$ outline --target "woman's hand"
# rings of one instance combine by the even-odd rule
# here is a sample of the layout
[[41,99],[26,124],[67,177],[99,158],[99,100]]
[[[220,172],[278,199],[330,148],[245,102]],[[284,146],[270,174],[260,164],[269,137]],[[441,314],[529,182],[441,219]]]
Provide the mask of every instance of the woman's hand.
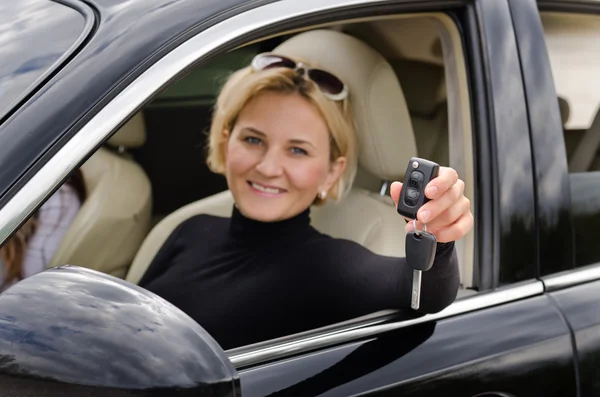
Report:
[[[420,208],[417,214],[417,229],[422,230],[422,222],[426,223],[427,231],[434,234],[438,242],[442,243],[455,241],[463,237],[472,229],[474,221],[470,208],[470,201],[464,195],[464,182],[458,178],[458,174],[454,169],[440,166],[438,176],[428,183],[425,190],[425,196],[431,200]],[[402,182],[393,182],[390,188],[391,197],[397,206],[402,186]],[[413,230],[413,220],[406,225],[406,232]]]

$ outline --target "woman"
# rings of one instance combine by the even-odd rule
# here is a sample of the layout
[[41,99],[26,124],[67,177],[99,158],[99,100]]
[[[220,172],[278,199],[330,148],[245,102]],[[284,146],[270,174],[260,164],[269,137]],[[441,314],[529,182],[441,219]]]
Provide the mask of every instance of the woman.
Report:
[[77,170],[66,183],[61,186],[40,208],[36,213],[26,221],[23,225],[0,249],[0,292],[22,279],[33,275],[46,269],[78,212],[81,205],[85,198],[85,187],[81,171]]
[[[225,84],[218,98],[210,133],[208,164],[214,172],[224,174],[235,202],[231,218],[200,215],[183,221],[169,237],[139,283],[177,306],[197,321],[226,349],[308,330],[385,309],[410,307],[412,272],[404,259],[377,255],[356,243],[321,234],[310,226],[310,206],[341,198],[352,183],[356,168],[356,145],[347,88],[339,78],[325,71],[309,68],[290,59],[272,54],[261,54],[254,58],[252,65],[233,74]],[[427,186],[426,195],[433,200],[422,207],[418,216],[438,238],[435,265],[423,275],[420,313],[436,312],[450,304],[456,297],[459,276],[453,241],[465,235],[473,225],[468,201],[463,194],[464,185],[454,170],[442,167],[438,177]],[[398,181],[391,186],[391,195],[397,202],[402,186]]]

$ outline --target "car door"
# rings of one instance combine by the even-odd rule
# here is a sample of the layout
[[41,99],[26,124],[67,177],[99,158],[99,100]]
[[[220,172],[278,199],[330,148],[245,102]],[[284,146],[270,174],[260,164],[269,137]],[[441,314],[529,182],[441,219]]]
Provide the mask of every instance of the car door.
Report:
[[[572,1],[540,1],[536,4],[532,1],[511,1],[523,66],[524,78],[529,104],[533,150],[535,159],[538,212],[540,219],[539,239],[540,243],[540,271],[545,288],[554,304],[559,307],[572,333],[572,342],[575,350],[579,395],[587,396],[600,394],[600,331],[599,281],[600,277],[600,251],[597,243],[600,209],[600,169],[598,165],[598,139],[600,135],[600,94],[597,75],[600,65],[597,53],[600,34],[600,3]],[[523,32],[537,25],[536,40],[545,40],[546,45],[532,46]],[[558,117],[556,97],[561,98],[563,118]],[[530,17],[522,17],[525,9]]]

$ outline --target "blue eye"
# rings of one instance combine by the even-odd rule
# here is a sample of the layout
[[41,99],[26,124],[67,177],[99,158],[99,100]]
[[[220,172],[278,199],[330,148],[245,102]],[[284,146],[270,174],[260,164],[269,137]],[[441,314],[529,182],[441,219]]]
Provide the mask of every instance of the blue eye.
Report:
[[306,155],[308,154],[306,150],[297,147],[293,147],[292,150],[293,153],[296,154]]
[[261,140],[259,138],[250,136],[245,138],[244,141],[254,145],[262,143],[261,142]]

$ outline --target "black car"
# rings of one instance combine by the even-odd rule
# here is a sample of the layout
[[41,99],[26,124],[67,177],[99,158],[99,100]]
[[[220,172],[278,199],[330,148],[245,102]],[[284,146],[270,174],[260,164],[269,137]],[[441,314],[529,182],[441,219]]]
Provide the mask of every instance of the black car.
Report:
[[[77,169],[82,171],[88,196],[52,259],[53,268],[20,281],[0,295],[0,396],[134,395],[257,396],[600,396],[600,184],[600,46],[600,1],[570,0],[144,0],[6,0],[0,3],[0,241],[6,241]],[[232,202],[223,177],[212,174],[204,164],[207,129],[219,84],[232,71],[247,64],[255,54],[271,50],[302,31],[338,30],[364,41],[386,58],[398,81],[399,102],[382,100],[382,105],[406,115],[406,125],[386,125],[379,140],[381,158],[416,155],[455,168],[466,183],[476,228],[457,244],[462,284],[456,301],[441,312],[401,321],[393,310],[224,352],[208,333],[173,306],[135,285],[169,232],[184,219],[200,212],[229,216]],[[316,227],[334,236],[352,239],[381,254],[403,255],[403,222],[385,196],[389,180],[362,167],[356,182],[352,217],[345,203],[316,211]]]

